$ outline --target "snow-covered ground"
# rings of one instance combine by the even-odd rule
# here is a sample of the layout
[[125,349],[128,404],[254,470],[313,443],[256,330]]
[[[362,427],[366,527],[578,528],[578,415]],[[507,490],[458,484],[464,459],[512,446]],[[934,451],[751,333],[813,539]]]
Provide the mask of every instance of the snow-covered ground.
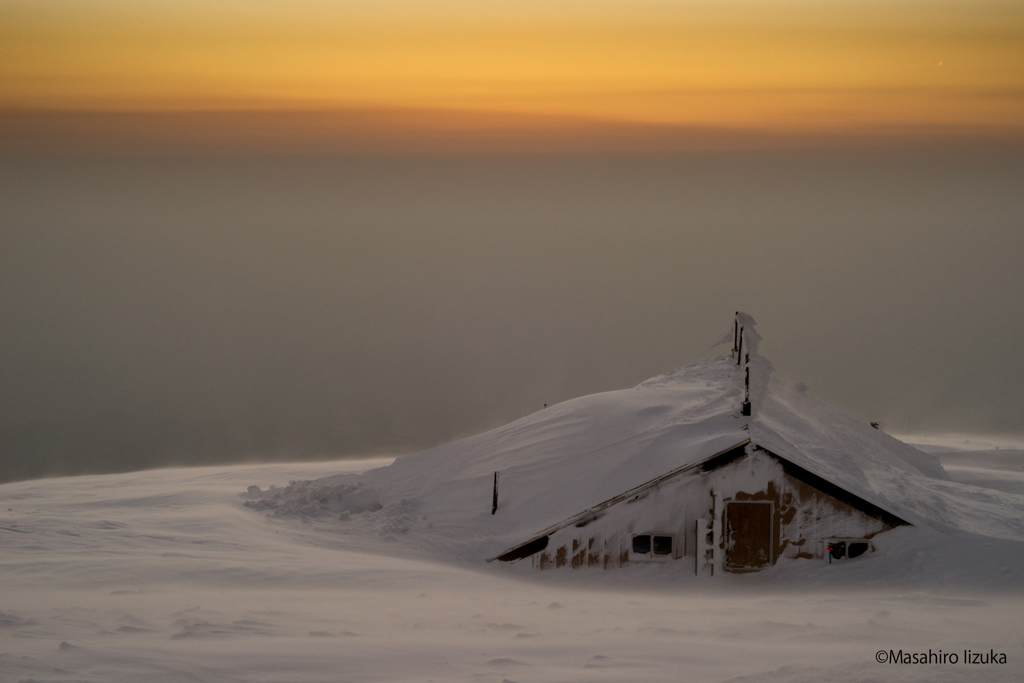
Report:
[[[895,530],[879,537],[880,552],[857,562],[831,567],[803,560],[788,561],[759,574],[698,579],[681,563],[606,571],[592,569],[531,572],[526,567],[447,560],[401,531],[402,510],[314,518],[267,514],[244,507],[246,488],[371,469],[387,460],[163,470],[24,482],[0,486],[0,681],[699,681],[1013,681],[1024,680],[1024,557],[1020,540]],[[957,450],[947,444],[936,450],[954,480],[1018,494],[1024,487],[1024,452],[1003,449]],[[879,664],[876,652],[901,651],[958,654],[957,664]],[[1006,653],[1007,664],[964,664],[966,651]]]
[[1024,494],[1024,444],[1019,438],[995,437],[954,434],[928,437],[904,437],[919,449],[938,456],[950,477],[955,481],[1016,494]]

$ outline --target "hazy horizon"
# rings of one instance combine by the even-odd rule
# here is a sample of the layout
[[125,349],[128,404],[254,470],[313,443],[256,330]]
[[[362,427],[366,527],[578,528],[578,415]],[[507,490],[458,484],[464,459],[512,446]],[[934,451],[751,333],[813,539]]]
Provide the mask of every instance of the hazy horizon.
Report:
[[1024,156],[1018,149],[933,148],[716,151],[659,154],[495,155],[393,157],[103,156],[9,158],[0,163],[0,284],[0,451],[0,480],[171,465],[408,452],[491,428],[549,404],[596,391],[623,388],[701,356],[728,329],[736,309],[754,314],[778,377],[810,385],[810,393],[864,420],[880,420],[893,432],[1022,434],[1024,363],[1015,349],[1024,327],[1018,296],[1022,286]]

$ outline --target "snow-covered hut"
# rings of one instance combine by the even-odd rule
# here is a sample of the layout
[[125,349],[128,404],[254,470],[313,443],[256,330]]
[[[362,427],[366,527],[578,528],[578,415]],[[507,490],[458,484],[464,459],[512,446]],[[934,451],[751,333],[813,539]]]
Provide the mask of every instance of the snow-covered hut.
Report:
[[[894,527],[913,524],[914,512],[905,505],[906,493],[899,486],[908,476],[949,479],[937,460],[770,377],[771,364],[756,352],[759,339],[749,315],[737,314],[731,356],[697,362],[647,381],[631,390],[591,398],[621,415],[593,415],[592,424],[619,421],[635,424],[632,433],[605,443],[590,438],[590,449],[564,448],[560,458],[541,441],[521,451],[547,452],[551,457],[532,457],[507,469],[497,493],[541,509],[552,507],[546,497],[576,502],[577,509],[495,555],[501,561],[529,560],[537,569],[589,566],[614,567],[641,562],[667,562],[689,558],[696,572],[750,572],[769,567],[781,557],[848,560],[872,551],[871,537]],[[547,473],[543,494],[531,496],[513,482],[527,469]],[[561,421],[578,413],[567,404]]]
[[469,558],[533,564],[537,569],[592,566],[611,568],[638,563],[682,562],[698,573],[745,572],[767,568],[783,557],[846,561],[871,553],[873,536],[898,526],[917,524],[931,513],[928,495],[917,495],[919,482],[949,479],[934,458],[771,377],[771,364],[757,352],[759,338],[749,315],[737,314],[730,355],[694,362],[628,389],[586,396],[554,405],[497,429],[398,459],[394,464],[361,475],[360,488],[380,492],[382,503],[416,510],[416,522],[429,525],[435,541]]

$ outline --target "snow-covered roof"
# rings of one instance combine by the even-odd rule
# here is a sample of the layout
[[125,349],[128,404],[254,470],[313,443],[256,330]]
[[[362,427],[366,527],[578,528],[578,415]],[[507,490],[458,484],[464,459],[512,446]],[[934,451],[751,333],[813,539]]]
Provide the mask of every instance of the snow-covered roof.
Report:
[[[738,365],[737,354],[693,362],[628,389],[585,396],[558,404],[486,433],[399,458],[393,465],[366,473],[361,478],[364,485],[378,489],[389,501],[418,500],[418,513],[433,521],[440,533],[463,539],[473,537],[494,554],[532,537],[547,528],[666,473],[702,462],[747,440],[912,524],[934,512],[934,500],[914,482],[949,479],[937,460],[771,377],[771,364],[756,353],[756,334],[747,345],[750,354],[752,415],[743,417],[740,410],[745,397],[745,366]],[[500,472],[500,515],[491,516],[493,472]]]

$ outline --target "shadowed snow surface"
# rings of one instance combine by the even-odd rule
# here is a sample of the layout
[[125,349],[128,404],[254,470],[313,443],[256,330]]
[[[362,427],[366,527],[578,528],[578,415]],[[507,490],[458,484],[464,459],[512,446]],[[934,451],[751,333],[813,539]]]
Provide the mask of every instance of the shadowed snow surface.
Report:
[[[511,565],[432,561],[437,549],[417,512],[361,501],[362,512],[316,512],[342,503],[320,503],[303,483],[333,472],[359,473],[387,463],[376,461],[181,469],[22,482],[0,486],[0,681],[190,681],[223,682],[588,681],[656,682],[673,681],[1018,681],[1024,676],[1024,610],[1021,542],[961,533],[900,529],[877,537],[880,551],[841,566],[789,559],[760,574],[697,579],[681,565],[639,566],[617,571],[530,572]],[[1007,665],[881,665],[874,660],[878,650],[963,652],[966,648],[1007,653]],[[245,487],[295,480],[292,515],[255,514],[243,506]]]

